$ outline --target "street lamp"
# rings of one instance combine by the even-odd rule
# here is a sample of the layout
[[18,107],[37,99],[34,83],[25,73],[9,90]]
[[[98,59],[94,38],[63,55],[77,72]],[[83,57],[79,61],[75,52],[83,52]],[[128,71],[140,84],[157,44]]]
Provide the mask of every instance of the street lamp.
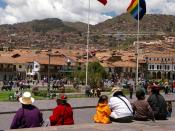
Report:
[[48,59],[49,57],[48,61],[49,59],[48,64],[48,90],[47,88],[48,92],[48,96],[50,96],[50,59],[52,50],[50,48],[48,51]]
[[69,58],[68,58],[67,62],[68,68],[69,70],[69,66],[71,65],[71,62]]
[[[69,73],[69,68],[71,64],[71,61],[68,57],[67,62],[67,76]],[[65,93],[65,87],[63,82],[63,84],[62,87],[63,85],[62,89],[62,93]]]

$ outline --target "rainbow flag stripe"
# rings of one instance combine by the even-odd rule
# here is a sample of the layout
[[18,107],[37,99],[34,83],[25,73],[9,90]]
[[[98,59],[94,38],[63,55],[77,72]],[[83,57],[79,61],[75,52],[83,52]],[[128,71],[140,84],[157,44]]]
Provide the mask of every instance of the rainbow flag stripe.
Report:
[[[132,0],[131,3],[127,9],[127,13],[128,11],[134,18],[138,20],[139,19],[140,21],[146,13],[146,4],[145,0]],[[138,8],[139,10],[139,15],[138,14]],[[138,19],[138,16],[140,17]],[[138,7],[139,5],[139,8]]]

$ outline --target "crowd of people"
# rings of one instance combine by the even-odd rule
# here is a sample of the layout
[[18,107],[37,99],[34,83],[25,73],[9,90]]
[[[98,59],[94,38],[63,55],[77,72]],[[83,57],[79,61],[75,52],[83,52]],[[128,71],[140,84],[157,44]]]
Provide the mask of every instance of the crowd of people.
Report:
[[151,92],[148,97],[146,101],[145,98],[145,92],[142,88],[138,89],[137,88],[136,94],[137,100],[132,103],[131,104],[123,93],[122,89],[119,87],[114,87],[112,90],[113,93],[110,95],[113,96],[109,99],[109,103],[108,101],[108,97],[105,95],[100,96],[98,104],[97,103],[96,113],[94,116],[94,121],[98,123],[105,123],[103,124],[114,122],[128,123],[133,121],[134,120],[142,121],[153,120],[151,121],[160,120],[166,120],[168,116],[169,117],[171,116],[172,108],[171,101],[167,104],[164,98],[160,93],[160,87],[156,85],[152,85],[151,88]]
[[[94,116],[93,117],[93,121],[97,123],[109,124],[109,123],[113,122],[128,123],[133,122],[133,120],[145,121],[150,120],[154,121],[157,120],[166,120],[170,115],[171,117],[172,107],[171,103],[167,104],[163,96],[159,93],[160,89],[160,87],[156,85],[152,85],[151,88],[151,92],[148,97],[146,101],[145,96],[145,91],[141,88],[137,89],[136,94],[137,100],[132,103],[128,100],[124,94],[122,89],[118,86],[113,87],[112,92],[109,97],[110,97],[108,100],[108,96],[104,95],[100,95],[99,98],[96,108],[96,111]],[[34,100],[35,101],[30,92],[24,92],[20,98],[18,99],[22,106],[16,113],[11,124],[10,129],[26,128],[46,126],[51,126],[70,125],[74,124],[73,114],[73,110],[71,106],[67,101],[67,97],[64,95],[62,95],[56,99],[57,106],[54,108],[52,113],[48,119],[47,120],[43,120],[42,114],[39,109],[35,106],[33,104]]]

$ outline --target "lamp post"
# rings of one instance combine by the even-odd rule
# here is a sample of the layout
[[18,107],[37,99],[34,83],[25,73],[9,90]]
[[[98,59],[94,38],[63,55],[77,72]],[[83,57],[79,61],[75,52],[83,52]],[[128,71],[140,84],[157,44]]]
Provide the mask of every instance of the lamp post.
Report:
[[[69,68],[71,64],[71,61],[68,57],[67,62],[67,73],[69,79]],[[63,83],[63,86],[62,93],[65,93],[65,87]]]
[[51,53],[51,49],[49,49],[48,52],[48,59],[49,57],[48,62],[48,90],[47,88],[48,92],[48,96],[50,96],[50,59]]

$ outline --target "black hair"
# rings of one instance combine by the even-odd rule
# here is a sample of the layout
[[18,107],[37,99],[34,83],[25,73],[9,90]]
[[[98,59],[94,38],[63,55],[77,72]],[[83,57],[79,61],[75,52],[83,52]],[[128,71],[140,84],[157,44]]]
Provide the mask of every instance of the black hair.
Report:
[[98,103],[103,103],[108,100],[108,96],[105,95],[101,95],[98,101]]
[[143,100],[145,97],[145,93],[143,89],[140,89],[136,91],[136,96],[138,100]]
[[122,91],[118,91],[114,93],[113,96],[114,97],[121,96],[125,97],[125,96]]
[[154,87],[151,91],[153,95],[154,94],[159,95],[160,93],[159,94],[159,89],[154,89]]

